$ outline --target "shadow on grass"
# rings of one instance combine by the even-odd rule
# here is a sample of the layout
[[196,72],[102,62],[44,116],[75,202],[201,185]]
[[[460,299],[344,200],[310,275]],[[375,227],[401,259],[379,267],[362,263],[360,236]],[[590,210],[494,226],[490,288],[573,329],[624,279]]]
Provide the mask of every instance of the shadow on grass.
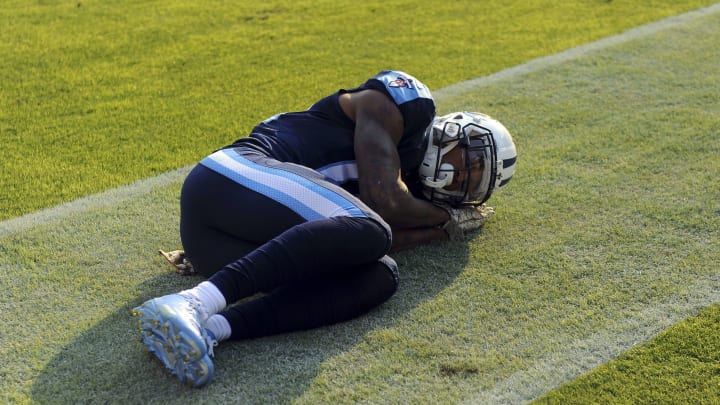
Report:
[[[190,279],[167,274],[150,279],[138,287],[139,296],[98,323],[61,350],[42,370],[32,386],[32,399],[40,403],[248,403],[286,403],[303,394],[318,374],[322,363],[326,360],[351,349],[371,330],[391,327],[424,301],[430,300],[457,277],[467,264],[468,253],[467,244],[438,243],[421,249],[396,255],[401,272],[401,288],[391,300],[367,314],[350,321],[318,329],[238,342],[226,342],[215,349],[215,376],[210,386],[199,390],[182,386],[140,343],[136,320],[130,314],[131,308],[152,297],[181,289]],[[193,277],[191,284],[202,279]]]

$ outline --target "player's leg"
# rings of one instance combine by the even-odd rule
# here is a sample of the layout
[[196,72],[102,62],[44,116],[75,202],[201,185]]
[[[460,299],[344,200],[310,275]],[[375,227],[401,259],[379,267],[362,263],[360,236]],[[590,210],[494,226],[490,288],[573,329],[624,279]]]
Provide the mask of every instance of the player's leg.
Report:
[[385,228],[372,219],[352,217],[334,217],[304,223],[294,226],[241,258],[227,265],[220,271],[209,278],[209,282],[213,283],[229,303],[235,302],[258,292],[270,291],[282,285],[295,283],[336,274],[343,274],[355,271],[363,264],[372,263],[385,255],[390,245],[390,238]]
[[[262,156],[243,156],[230,152],[221,154],[217,160],[204,160],[205,166],[237,183],[220,182],[219,176],[213,176],[199,167],[186,183],[186,189],[205,190],[203,197],[192,201],[194,211],[205,210],[211,214],[197,221],[245,242],[271,238],[248,254],[228,264],[204,282],[189,290],[150,300],[134,310],[140,316],[145,344],[183,381],[198,385],[206,384],[212,377],[212,364],[208,356],[212,351],[212,336],[205,327],[208,317],[224,309],[228,304],[261,291],[269,291],[284,285],[351,273],[367,264],[375,263],[388,252],[391,244],[391,233],[388,225],[358,199],[325,179],[318,173],[306,168],[278,162]],[[334,317],[342,320],[350,314],[334,315],[318,316],[321,325]],[[206,187],[211,183],[195,178],[196,173],[217,182],[216,187]],[[212,207],[201,206],[203,201],[213,201]],[[191,250],[190,254],[200,257],[204,252]],[[381,297],[385,289],[375,286]],[[261,195],[265,197],[264,204],[258,203]],[[297,223],[288,227],[293,218]]]
[[227,338],[234,340],[259,337],[314,328],[348,320],[363,314],[389,299],[397,289],[399,277],[396,263],[390,258],[386,256],[374,263],[361,266],[348,273],[284,285],[263,296],[234,306],[214,316],[223,318],[228,322],[219,322],[220,326],[225,324],[228,329],[209,327],[221,341]]
[[[285,206],[253,191],[199,164],[190,172],[183,186],[181,197],[181,235],[186,253],[196,271],[205,276],[210,276],[227,264],[236,260],[285,229],[303,221],[301,217]],[[207,301],[203,303],[200,297],[183,294],[172,294],[147,301],[133,311],[140,319],[141,337],[150,352],[154,353],[180,381],[198,387],[207,384],[213,377],[212,349],[215,339],[204,327],[208,316]],[[224,308],[226,304],[222,297],[215,297],[215,311]]]
[[181,194],[180,234],[185,252],[197,272],[207,278],[218,271],[224,266],[242,257],[276,235],[293,226],[304,221],[302,217],[278,202],[243,186],[220,174],[198,164],[190,173],[184,183]]
[[[387,253],[391,243],[391,233],[388,225],[357,198],[329,181],[316,171],[300,166],[281,162],[252,153],[244,155],[231,151],[221,151],[202,161],[211,170],[200,167],[192,172],[183,189],[183,226],[189,229],[191,223],[210,229],[198,233],[202,235],[219,232],[228,236],[227,248],[217,249],[226,243],[224,239],[199,238],[188,231],[183,232],[191,258],[198,257],[218,265],[234,255],[232,238],[237,238],[245,243],[266,241],[252,251],[225,265],[222,270],[211,276],[209,281],[222,292],[226,303],[231,303],[260,291],[269,291],[283,284],[332,273],[343,272],[359,264],[372,263]],[[196,243],[199,249],[191,249]],[[204,246],[206,251],[199,251]]]

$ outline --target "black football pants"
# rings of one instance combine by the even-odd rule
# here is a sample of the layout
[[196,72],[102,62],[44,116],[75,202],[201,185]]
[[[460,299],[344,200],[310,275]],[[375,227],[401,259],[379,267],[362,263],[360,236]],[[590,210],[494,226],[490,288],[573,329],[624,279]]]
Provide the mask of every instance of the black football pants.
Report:
[[[196,270],[219,288],[229,305],[242,301],[220,313],[230,322],[232,332],[231,339],[251,338],[317,327],[350,319],[364,313],[385,301],[394,294],[398,285],[398,270],[395,261],[386,255],[391,245],[391,229],[381,218],[358,199],[325,179],[320,173],[300,166],[279,162],[260,155],[230,150],[214,161],[206,159],[194,168],[185,181],[181,195],[181,237],[186,254]],[[327,208],[338,200],[340,208]]]

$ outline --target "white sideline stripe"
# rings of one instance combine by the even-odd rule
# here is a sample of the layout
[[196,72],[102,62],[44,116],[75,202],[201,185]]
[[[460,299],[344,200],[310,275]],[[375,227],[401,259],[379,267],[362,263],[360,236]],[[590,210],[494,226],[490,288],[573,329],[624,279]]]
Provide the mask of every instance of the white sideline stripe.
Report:
[[670,17],[638,27],[631,29],[620,34],[608,37],[551,55],[534,59],[522,64],[485,76],[457,83],[432,92],[436,99],[460,95],[469,91],[502,81],[535,72],[545,68],[573,60],[593,52],[614,46],[668,29],[686,24],[698,18],[711,15],[720,12],[720,2],[715,4],[679,15]]
[[[720,12],[720,2],[713,5],[644,25],[614,36],[608,37],[552,55],[535,59],[523,64],[512,67],[490,75],[458,83],[433,91],[434,98],[438,100],[457,95],[501,81],[538,71],[545,68],[578,58],[591,52],[603,49],[670,28],[681,25],[700,17]],[[126,186],[122,186],[18,217],[0,222],[0,238],[18,233],[37,225],[47,224],[87,210],[117,204],[123,201],[146,193],[155,188],[184,178],[194,164],[153,177],[140,180]]]
[[638,344],[646,342],[663,330],[705,308],[720,301],[720,275],[710,275],[700,279],[693,285],[688,287],[688,295],[670,297],[667,302],[644,308],[632,317],[617,320],[613,325],[597,332],[586,338],[568,342],[558,342],[558,347],[562,347],[561,351],[537,360],[534,364],[513,374],[471,400],[471,404],[522,404],[527,403],[571,380],[615,358],[621,353]]
[[115,205],[127,200],[141,196],[157,188],[185,178],[193,166],[187,166],[152,177],[140,180],[125,186],[118,187],[96,194],[91,195],[32,213],[0,222],[0,238],[19,233],[36,226],[48,224],[97,208]]

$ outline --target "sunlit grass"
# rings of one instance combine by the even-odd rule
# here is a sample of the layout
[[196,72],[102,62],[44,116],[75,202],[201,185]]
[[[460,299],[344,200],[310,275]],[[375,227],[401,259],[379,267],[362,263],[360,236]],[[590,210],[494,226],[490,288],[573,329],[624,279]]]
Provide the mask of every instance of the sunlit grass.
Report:
[[534,1],[509,3],[501,1],[373,1],[358,3],[345,0],[302,1],[206,2],[86,1],[4,2],[0,15],[0,133],[3,144],[0,175],[0,221],[192,163],[212,150],[246,134],[257,121],[278,112],[305,108],[316,99],[341,87],[355,86],[370,75],[389,67],[410,72],[435,88],[483,75],[651,21],[711,3],[701,0],[636,2],[626,1]]
[[[399,294],[377,310],[354,321],[312,331],[221,345],[216,350],[216,379],[204,390],[183,389],[141,346],[129,309],[148,298],[187,287],[199,280],[172,275],[154,250],[178,247],[178,180],[134,198],[90,209],[0,238],[0,402],[119,403],[448,403],[481,401],[493,388],[549,358],[567,365],[594,336],[621,331],[641,314],[681,320],[710,304],[719,251],[718,160],[718,17],[438,102],[441,111],[469,108],[493,114],[513,131],[520,155],[517,177],[491,201],[498,211],[484,231],[463,244],[440,244],[398,256],[402,277]],[[697,3],[659,2],[641,12],[636,3],[614,1],[556,5],[552,2],[524,2],[515,9],[443,11],[469,2],[418,8],[412,3],[369,3],[368,8],[351,9],[334,2],[266,3],[240,6],[218,3],[212,7],[178,3],[44,3],[0,10],[10,29],[0,31],[3,79],[0,124],[9,159],[3,159],[1,206],[6,217],[33,209],[192,162],[244,132],[255,121],[280,110],[304,107],[318,95],[359,82],[389,61],[417,75],[436,88],[479,75],[600,36]],[[543,398],[546,402],[620,402],[651,397],[659,402],[697,402],[717,396],[716,306]],[[492,37],[501,19],[513,10],[518,17],[506,19],[507,53],[484,41],[464,42],[457,26],[442,40],[423,31],[440,30],[440,20],[452,27],[478,12],[480,36]],[[371,23],[360,17],[341,27],[329,23],[350,12],[374,16],[379,32],[395,31],[407,51],[387,50],[390,39],[370,32],[362,42],[347,33]],[[429,58],[389,16],[400,9],[416,11],[415,38],[446,50],[445,59]],[[346,46],[325,51],[317,40],[334,34]],[[540,51],[534,38],[553,38]],[[36,195],[6,191],[21,185]],[[466,48],[450,52],[453,37]],[[576,18],[551,18],[559,9]],[[655,308],[677,308],[671,313],[654,314]],[[3,38],[17,38],[18,52]],[[267,54],[257,49],[266,40]]]

